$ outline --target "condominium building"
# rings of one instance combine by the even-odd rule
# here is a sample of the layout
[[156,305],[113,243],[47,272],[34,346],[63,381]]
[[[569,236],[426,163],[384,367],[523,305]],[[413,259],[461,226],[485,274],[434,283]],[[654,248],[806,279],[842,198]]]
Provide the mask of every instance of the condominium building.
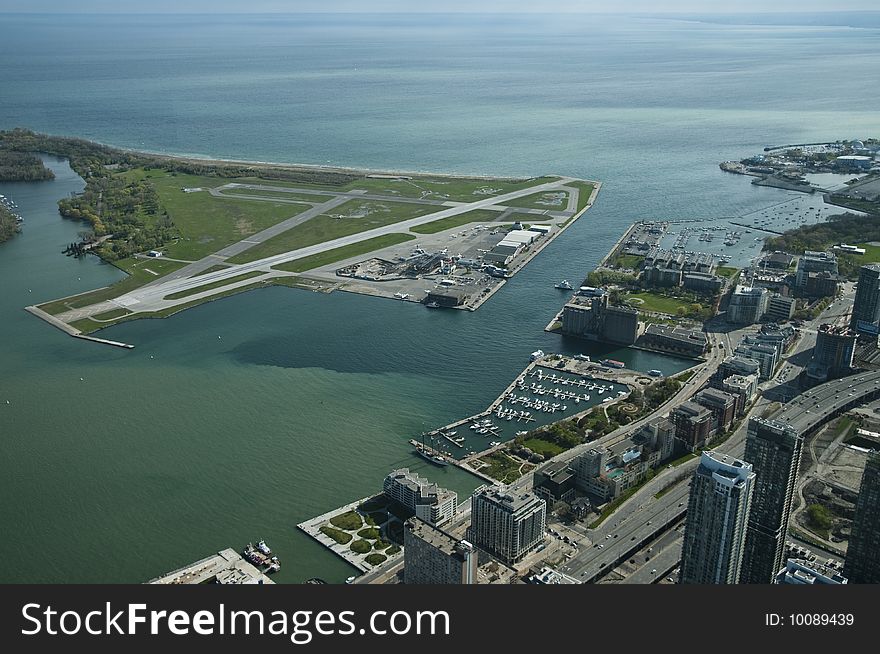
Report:
[[768,306],[769,294],[766,288],[738,286],[731,296],[727,311],[727,322],[746,325],[757,323],[765,313]]
[[790,558],[776,576],[774,582],[776,584],[799,585],[840,585],[849,583],[847,578],[835,569],[807,560]]
[[880,321],[880,264],[870,264],[861,267],[859,275],[858,285],[854,301],[850,326],[859,333],[878,334]]
[[771,583],[782,566],[782,562],[794,488],[800,463],[804,437],[786,423],[754,417],[749,420],[744,458],[752,467],[757,476],[746,538],[741,577],[741,583]]
[[852,583],[880,584],[880,452],[872,451],[868,456],[855,508],[852,530],[845,561],[844,574]]
[[715,431],[713,413],[708,409],[692,401],[685,401],[671,412],[670,419],[675,426],[677,439],[682,442],[685,447],[692,451],[703,447]]
[[433,525],[440,525],[454,517],[457,511],[457,494],[430,482],[425,478],[405,468],[392,471],[384,480],[383,488],[385,495],[390,499],[413,511],[418,518]]
[[404,580],[406,584],[477,584],[478,553],[472,544],[467,541],[455,538],[440,529],[417,518],[411,518],[404,523]]
[[713,452],[703,452],[700,463],[692,478],[683,544],[680,574],[680,583],[695,584],[736,584],[739,579],[747,526],[755,480],[755,475],[750,464],[722,454]]
[[508,565],[518,562],[545,540],[546,515],[546,502],[534,494],[497,487],[480,488],[473,496],[470,531],[470,541]]

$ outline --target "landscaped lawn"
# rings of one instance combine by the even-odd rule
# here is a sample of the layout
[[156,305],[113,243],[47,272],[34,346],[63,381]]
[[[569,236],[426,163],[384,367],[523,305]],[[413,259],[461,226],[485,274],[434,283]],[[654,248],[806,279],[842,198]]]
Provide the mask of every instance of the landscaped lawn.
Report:
[[664,313],[672,315],[676,315],[679,307],[688,308],[691,303],[675,298],[668,297],[648,292],[639,292],[626,294],[625,300],[637,300],[633,302],[628,302],[631,306],[639,310],[644,311]]
[[342,237],[393,224],[438,211],[436,206],[362,200],[351,200],[333,209],[331,213],[319,215],[293,228],[227,260],[230,263],[244,263],[336,239]]
[[343,544],[343,545],[349,543],[352,539],[352,535],[346,532],[327,525],[320,527],[320,531],[331,538],[338,543]]
[[523,445],[533,451],[546,457],[552,457],[566,450],[563,448],[556,444],[539,438],[531,438],[523,442]]
[[520,470],[521,463],[512,459],[503,452],[498,451],[483,457],[479,460],[490,464],[489,467],[484,467],[480,470],[503,483],[511,483],[521,476]]
[[348,512],[335,516],[329,520],[336,527],[349,531],[353,531],[362,527],[363,523],[360,515],[354,511],[348,511]]

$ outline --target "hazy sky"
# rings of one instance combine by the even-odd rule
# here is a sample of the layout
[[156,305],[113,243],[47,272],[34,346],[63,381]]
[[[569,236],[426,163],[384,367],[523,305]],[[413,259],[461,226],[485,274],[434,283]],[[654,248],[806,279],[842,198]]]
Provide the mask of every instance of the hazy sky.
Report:
[[833,6],[834,11],[877,10],[877,0],[799,0],[686,0],[524,0],[246,0],[150,0],[146,2],[129,2],[125,0],[0,0],[0,12],[84,13],[89,12],[127,13],[206,12],[213,13],[308,12],[347,11],[358,12],[381,11],[402,12],[427,11],[546,12],[551,11],[630,12],[690,12],[697,13],[768,12],[796,12],[827,11]]

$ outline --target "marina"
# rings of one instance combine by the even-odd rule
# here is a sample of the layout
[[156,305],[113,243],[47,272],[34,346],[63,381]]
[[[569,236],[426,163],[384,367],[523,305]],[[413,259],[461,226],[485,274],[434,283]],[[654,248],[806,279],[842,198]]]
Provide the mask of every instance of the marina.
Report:
[[437,466],[457,466],[491,483],[497,481],[469,465],[473,461],[534,430],[562,420],[584,415],[593,408],[626,397],[632,385],[649,383],[650,378],[641,373],[620,368],[600,368],[600,364],[590,362],[588,356],[567,358],[543,353],[541,357],[532,361],[485,411],[423,434],[409,441],[417,455]]

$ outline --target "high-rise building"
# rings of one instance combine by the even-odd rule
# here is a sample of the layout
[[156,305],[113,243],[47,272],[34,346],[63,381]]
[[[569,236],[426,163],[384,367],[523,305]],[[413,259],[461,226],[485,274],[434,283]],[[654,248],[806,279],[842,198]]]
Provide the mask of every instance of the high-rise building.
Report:
[[861,267],[859,275],[857,291],[855,296],[850,325],[856,331],[862,333],[877,334],[880,321],[880,264],[870,264]]
[[471,516],[470,539],[474,544],[509,565],[517,562],[543,542],[545,538],[546,514],[546,502],[532,493],[517,492],[497,487],[480,488],[473,496]]
[[383,484],[383,489],[386,496],[414,512],[417,517],[433,525],[440,525],[454,517],[457,511],[457,494],[453,491],[442,488],[406,468],[402,468],[394,471],[387,475]]
[[857,333],[851,329],[844,327],[838,327],[828,324],[822,324],[818,330],[811,360],[806,371],[807,382],[813,385],[823,383],[829,380],[846,375],[852,371],[853,360],[857,339]]
[[477,584],[478,553],[473,545],[466,541],[454,538],[440,529],[417,518],[411,518],[404,523],[404,580],[406,584]]
[[745,539],[755,480],[755,475],[750,464],[722,454],[709,451],[702,454],[700,463],[692,479],[683,544],[680,574],[680,583],[695,584],[736,584],[739,579]]
[[845,560],[844,575],[853,583],[880,584],[880,452],[872,451],[868,456],[855,508],[851,534]]
[[756,324],[766,312],[768,306],[769,294],[766,288],[737,286],[731,297],[726,316],[728,322],[738,324]]
[[767,379],[771,378],[779,359],[779,352],[777,347],[771,345],[752,342],[746,337],[741,342],[734,351],[736,355],[758,362],[760,367],[759,373],[760,379]]
[[751,464],[756,476],[755,487],[747,532],[740,583],[771,583],[782,565],[786,537],[793,493],[801,458],[803,438],[795,429],[785,423],[754,417],[749,420],[744,459]]

